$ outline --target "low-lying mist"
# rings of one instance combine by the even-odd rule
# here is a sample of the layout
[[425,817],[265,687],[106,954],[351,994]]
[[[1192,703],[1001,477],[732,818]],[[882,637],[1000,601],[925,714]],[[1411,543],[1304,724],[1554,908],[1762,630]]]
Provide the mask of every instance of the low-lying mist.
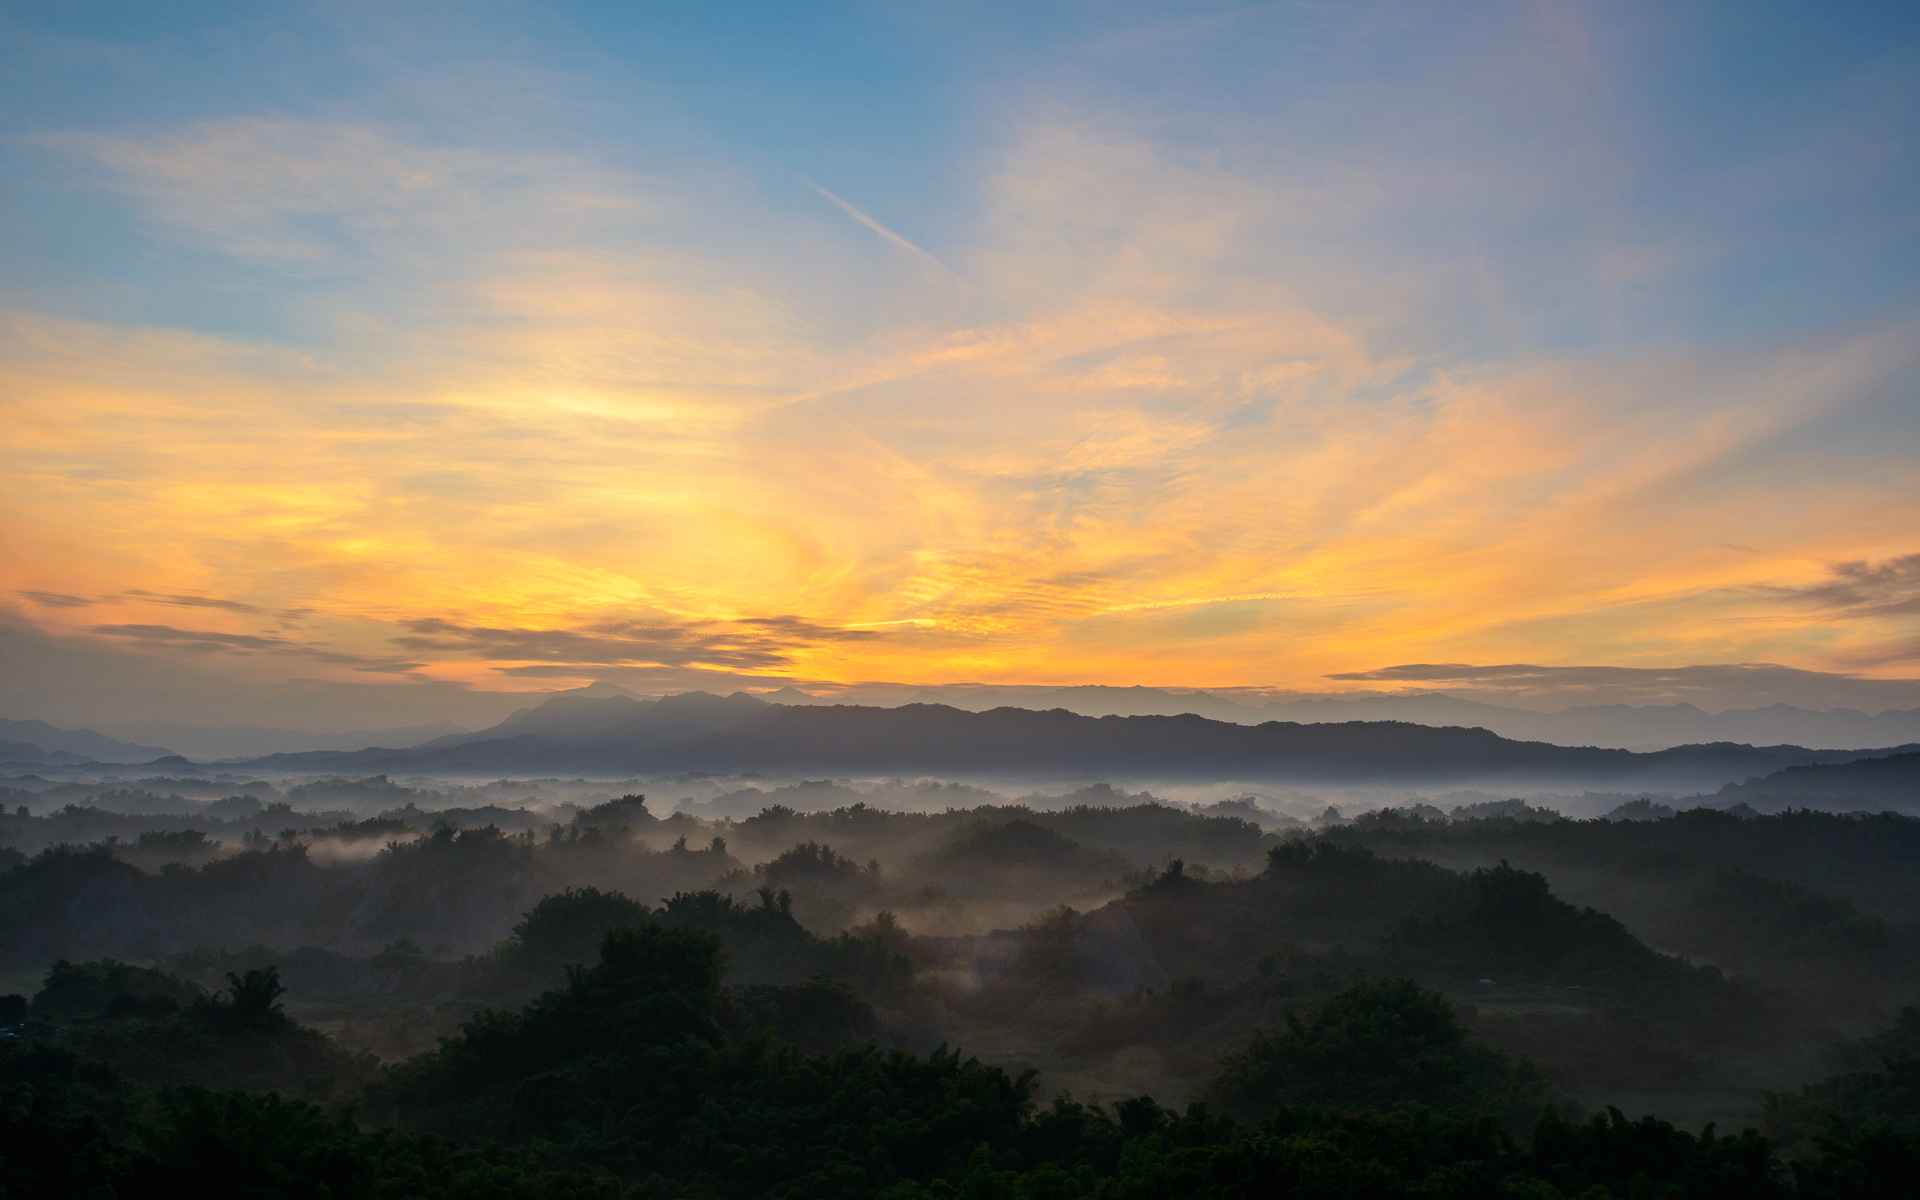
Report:
[[0,784],[0,993],[48,997],[55,964],[97,964],[118,990],[86,1002],[130,1011],[272,968],[286,987],[286,1012],[372,1065],[428,1051],[483,1008],[510,1009],[565,981],[567,967],[592,962],[608,929],[659,924],[711,932],[726,949],[728,1018],[815,1050],[864,1042],[921,1053],[956,1043],[1007,1068],[1038,1069],[1042,1096],[1196,1096],[1248,1039],[1370,979],[1409,978],[1445,997],[1471,1036],[1529,1059],[1568,1105],[1632,1101],[1688,1123],[1758,1121],[1765,1089],[1791,1088],[1831,1067],[1837,1047],[1891,1024],[1920,992],[1920,820],[1891,813],[1817,812],[1750,791],[1741,798],[1591,791],[1511,795],[1462,789],[1316,789],[1084,780],[833,779],[690,775],[624,780],[337,777],[117,771],[16,776]]

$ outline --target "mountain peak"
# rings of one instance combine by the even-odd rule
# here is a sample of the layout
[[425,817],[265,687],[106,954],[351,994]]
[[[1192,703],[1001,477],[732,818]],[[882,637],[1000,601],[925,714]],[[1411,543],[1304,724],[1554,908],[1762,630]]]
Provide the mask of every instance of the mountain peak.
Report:
[[551,696],[573,695],[598,698],[616,696],[639,700],[649,699],[650,697],[620,685],[605,680],[597,680],[583,687],[555,692]]
[[785,704],[819,704],[819,698],[788,684],[776,690],[759,695],[758,699],[768,703]]

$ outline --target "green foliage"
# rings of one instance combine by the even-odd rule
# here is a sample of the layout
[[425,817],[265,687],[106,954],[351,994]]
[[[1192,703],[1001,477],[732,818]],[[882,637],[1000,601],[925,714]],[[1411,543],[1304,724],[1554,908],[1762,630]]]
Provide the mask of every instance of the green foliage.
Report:
[[105,1014],[118,1003],[118,1015],[175,1011],[199,998],[199,991],[176,977],[156,969],[134,966],[111,959],[75,964],[63,959],[53,964],[44,979],[42,989],[32,997],[31,1008],[36,1017],[45,1020]]
[[438,1052],[398,1065],[368,1091],[369,1108],[421,1128],[507,1138],[574,1139],[579,1151],[618,1171],[662,1170],[671,1177],[701,1171],[724,1181],[724,1194],[820,1195],[848,1171],[889,1185],[903,1175],[960,1167],[974,1144],[1014,1136],[1027,1109],[1030,1083],[949,1054],[925,1058],[849,1049],[828,1060],[777,1048],[761,1034],[731,1048],[718,1026],[720,954],[717,938],[694,930],[650,926],[609,932],[598,965],[571,972],[566,989],[542,997],[518,1015],[482,1014]]
[[1438,992],[1424,990],[1409,979],[1363,981],[1297,1014],[1288,1014],[1284,1027],[1257,1031],[1244,1049],[1225,1055],[1207,1093],[1230,1111],[1255,1116],[1281,1105],[1316,1104],[1348,1109],[1387,1109],[1402,1101],[1496,1116],[1511,1121],[1532,1115],[1549,1096],[1540,1072],[1524,1059],[1517,1064],[1497,1049],[1470,1043],[1452,1005]]
[[868,885],[877,885],[880,873],[877,862],[867,871],[854,861],[836,854],[831,847],[821,843],[811,841],[797,844],[758,868],[769,884],[777,887],[807,884],[833,888],[861,888]]
[[[942,1050],[923,1057],[866,1048],[812,1056],[749,1032],[734,1046],[720,1032],[722,951],[711,933],[650,925],[609,930],[596,965],[570,971],[567,985],[511,1016],[485,1012],[439,1050],[390,1069],[368,1089],[368,1113],[399,1125],[368,1131],[350,1107],[334,1113],[280,1096],[177,1088],[142,1114],[100,1111],[129,1088],[120,1070],[62,1045],[0,1052],[0,1162],[10,1197],[182,1194],[293,1197],[373,1196],[578,1198],[608,1196],[929,1198],[1410,1198],[1589,1200],[1659,1196],[1768,1200],[1793,1194],[1767,1140],[1750,1130],[1737,1137],[1686,1133],[1652,1117],[1631,1121],[1615,1109],[1580,1124],[1545,1110],[1522,1144],[1467,1102],[1441,1112],[1403,1097],[1424,1087],[1472,1093],[1476,1064],[1452,1010],[1437,996],[1392,980],[1346,990],[1288,1028],[1285,1047],[1249,1047],[1248,1056],[1333,1093],[1357,1087],[1369,1109],[1283,1104],[1249,1127],[1195,1104],[1179,1112],[1143,1096],[1105,1107],[1060,1095],[1042,1110],[1032,1104],[1032,1081]],[[1838,1199],[1899,1194],[1920,1152],[1911,1140],[1885,1130],[1825,1139],[1819,1157],[1794,1168],[1800,1196]],[[844,1006],[848,995],[820,979],[807,1000]],[[785,1006],[795,995],[739,994]]]
[[81,1043],[43,1039],[0,1041],[0,1097],[22,1105],[56,1103],[77,1113],[84,1112],[116,1136],[124,1135],[148,1102],[149,1090],[131,1078],[122,1066],[85,1050]]
[[[343,1086],[350,1088],[369,1064],[357,1062],[322,1035],[291,1022],[277,1002],[284,989],[273,966],[230,975],[227,995],[204,993],[163,972],[107,961],[80,964],[56,963],[35,1003],[37,1013],[61,1019],[59,1051],[79,1056],[78,1062],[110,1065],[115,1078],[139,1089],[192,1084],[214,1087],[274,1089],[321,1096]],[[89,1075],[36,1041],[7,1045],[1,1078],[23,1083],[55,1077],[84,1084],[84,1106],[117,1122],[146,1101],[125,1094],[119,1083]],[[111,991],[114,998],[96,1011],[80,1007]],[[183,1010],[173,998],[188,999]]]
[[384,968],[418,967],[433,961],[411,937],[403,936],[390,942],[370,959],[373,966]]
[[649,907],[617,892],[603,892],[593,887],[566,890],[543,898],[513,928],[511,938],[530,957],[553,964],[577,964],[593,959],[608,929],[642,924],[654,916]]
[[1847,1070],[1791,1093],[1762,1092],[1765,1128],[1795,1158],[1805,1158],[1864,1133],[1889,1131],[1920,1146],[1920,1008],[1908,1006],[1893,1027],[1836,1049],[1834,1059],[1857,1068],[1870,1059],[1878,1068]]
[[1877,1126],[1854,1132],[1837,1128],[1816,1139],[1817,1156],[1791,1164],[1798,1196],[1837,1200],[1869,1200],[1910,1195],[1920,1174],[1920,1140],[1883,1126]]
[[52,1200],[179,1195],[314,1200],[348,1197],[425,1197],[434,1200],[594,1200],[619,1194],[618,1181],[584,1170],[551,1164],[539,1153],[498,1146],[467,1150],[436,1138],[359,1129],[349,1109],[332,1118],[315,1105],[276,1096],[182,1088],[158,1106],[153,1120],[137,1122],[124,1140],[114,1140],[99,1117],[72,1104],[61,1085],[14,1087],[0,1093],[0,1161],[9,1200]]
[[1035,812],[1027,817],[1090,849],[1114,852],[1129,863],[1160,862],[1171,856],[1217,864],[1257,863],[1262,851],[1275,840],[1255,823],[1237,817],[1200,815],[1189,810],[1155,802],[1115,808],[1079,804],[1054,812]]
[[1726,961],[1769,964],[1784,962],[1820,963],[1825,971],[1863,967],[1878,975],[1914,977],[1920,967],[1920,933],[1911,922],[1896,924],[1862,912],[1853,898],[1820,890],[1792,880],[1766,877],[1736,868],[1720,868],[1707,873],[1690,888],[1685,901],[1716,947],[1716,956]]
[[1531,1174],[1550,1183],[1564,1196],[1585,1196],[1598,1187],[1608,1196],[1670,1196],[1709,1200],[1784,1197],[1790,1194],[1770,1143],[1751,1128],[1734,1137],[1719,1137],[1711,1124],[1696,1137],[1650,1115],[1633,1122],[1612,1107],[1583,1123],[1568,1123],[1551,1110],[1543,1112],[1532,1133],[1524,1160]]
[[830,1052],[883,1033],[871,1005],[843,982],[824,972],[799,984],[741,986],[727,989],[721,996],[716,1021],[736,1041],[753,1029],[762,1029],[777,1040],[810,1052]]
[[1056,868],[1071,865],[1083,850],[1078,843],[1054,830],[1024,818],[1016,818],[1003,824],[981,822],[966,830],[929,858],[930,863],[945,865],[956,862],[1020,867],[1039,866]]
[[204,831],[189,829],[171,831],[151,830],[140,832],[136,844],[140,849],[169,854],[196,854],[211,851],[218,844],[209,842]]
[[618,827],[634,828],[652,825],[657,822],[647,807],[645,795],[627,794],[576,813],[572,823],[577,827]]
[[531,861],[534,845],[533,834],[509,834],[492,825],[462,829],[443,823],[425,837],[409,842],[390,842],[385,853],[394,860],[403,861],[416,868],[423,867],[422,859],[458,857],[471,867],[485,864],[497,867],[505,862],[516,860]]
[[86,939],[72,936],[66,914],[70,899],[89,885],[99,886],[103,882],[126,885],[141,875],[137,869],[119,861],[108,846],[82,848],[60,844],[46,849],[0,874],[0,960],[18,962],[40,955],[45,960]]
[[[544,994],[517,1015],[482,1011],[439,1051],[401,1063],[369,1093],[370,1101],[403,1116],[460,1129],[485,1129],[507,1138],[560,1131],[572,1113],[557,1070],[593,1071],[619,1061],[644,1057],[649,1050],[684,1052],[684,1043],[711,1048],[724,1043],[715,1015],[723,955],[717,938],[699,931],[650,925],[638,929],[616,928],[605,934],[598,965],[568,969],[566,988]],[[583,1087],[574,1102],[598,1107],[604,1098],[597,1087]]]
[[279,1032],[291,1028],[292,1024],[278,1003],[278,997],[288,990],[279,981],[277,965],[246,971],[244,975],[228,972],[229,992],[225,1000],[217,994],[197,996],[191,1015],[198,1023],[208,1028],[223,1031]]
[[1416,922],[1403,927],[1400,940],[1413,947],[1444,954],[1448,961],[1476,976],[1491,976],[1503,982],[1523,981],[1565,985],[1627,984],[1637,981],[1674,976],[1688,970],[1683,962],[1663,958],[1635,939],[1617,920],[1590,908],[1582,910],[1556,898],[1543,875],[1516,870],[1503,860],[1497,867],[1477,869],[1465,877],[1471,905],[1457,916],[1423,925]]

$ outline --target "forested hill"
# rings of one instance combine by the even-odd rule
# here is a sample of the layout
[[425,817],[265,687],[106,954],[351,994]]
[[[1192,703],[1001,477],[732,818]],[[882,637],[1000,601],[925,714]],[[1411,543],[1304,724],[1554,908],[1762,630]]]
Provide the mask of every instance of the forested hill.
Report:
[[1797,747],[1689,746],[1651,753],[1513,741],[1479,728],[1435,727],[1392,721],[1303,724],[1277,721],[1248,727],[1191,715],[1086,717],[1060,710],[1038,712],[1009,707],[973,714],[939,705],[909,705],[891,709],[844,706],[776,709],[726,730],[704,734],[668,751],[664,765],[676,769],[710,769],[708,763],[732,763],[737,770],[836,771],[1107,771],[1157,777],[1284,779],[1323,783],[1579,780],[1631,782],[1686,777],[1725,778],[1746,762],[1772,770],[1788,764],[1849,761],[1871,752],[1813,751]]
[[1833,801],[1856,801],[1863,807],[1876,809],[1889,808],[1905,811],[1920,807],[1920,753],[1904,752],[1841,763],[1793,764],[1763,778],[1752,778],[1720,788],[1720,798],[1731,801],[1761,798],[1794,801],[1814,806]]
[[1555,784],[1698,790],[1795,765],[1837,763],[1901,750],[1828,751],[1722,743],[1644,753],[1509,740],[1485,730],[1387,722],[1235,724],[1192,715],[1087,717],[1068,712],[1003,708],[976,713],[941,705],[789,707],[695,693],[651,702],[622,701],[618,712],[581,712],[568,721],[510,723],[493,736],[409,749],[271,756],[246,763],[254,768],[371,772],[529,772],[755,771],[847,774],[1119,773],[1158,779],[1258,779],[1316,784]]

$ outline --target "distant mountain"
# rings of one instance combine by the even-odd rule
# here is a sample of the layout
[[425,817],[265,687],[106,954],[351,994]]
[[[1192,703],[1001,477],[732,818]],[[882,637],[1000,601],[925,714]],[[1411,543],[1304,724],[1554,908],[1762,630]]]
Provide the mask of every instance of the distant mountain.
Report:
[[373,748],[350,753],[280,754],[250,761],[249,767],[315,771],[484,774],[547,773],[622,775],[661,771],[776,772],[819,775],[990,776],[1085,774],[1153,779],[1236,779],[1338,785],[1578,784],[1692,791],[1795,764],[1845,762],[1855,753],[1719,743],[1638,754],[1619,749],[1575,748],[1501,738],[1487,730],[1390,722],[1235,724],[1192,715],[1087,717],[1062,710],[1039,712],[1010,706],[975,714],[945,705],[912,704],[895,707],[771,704],[740,692],[724,698],[696,692],[654,700],[568,693],[514,715],[495,728],[410,749]]
[[589,694],[582,690],[556,694],[536,708],[520,710],[495,727],[476,733],[443,738],[409,749],[375,747],[349,753],[325,752],[268,755],[251,761],[250,765],[285,769],[432,772],[628,772],[631,765],[704,733],[731,728],[748,718],[769,711],[788,711],[741,692],[722,698],[701,691],[656,699],[634,699],[632,694]]
[[763,694],[759,698],[765,702],[792,705],[811,705],[832,704],[836,701],[817,697],[791,686],[785,686],[775,691]]
[[1062,710],[1039,712],[1011,707],[971,714],[948,706],[916,704],[887,709],[845,706],[773,710],[648,757],[648,769],[798,772],[809,774],[929,774],[992,775],[1085,773],[1168,779],[1242,779],[1353,786],[1480,783],[1603,783],[1641,788],[1684,786],[1802,763],[1843,762],[1858,756],[1855,752],[1725,743],[1683,746],[1652,753],[1510,740],[1483,729],[1429,726],[1402,722],[1268,723],[1252,727],[1192,715],[1087,717]]
[[[324,732],[249,724],[205,725],[182,721],[147,719],[109,723],[105,729],[116,737],[161,742],[194,759],[204,761],[250,758],[281,753],[356,751],[369,746],[403,748],[468,739],[471,728],[446,719],[386,728],[362,728]],[[584,687],[543,694],[547,697],[625,697],[634,701],[648,698],[611,682],[597,682]]]
[[445,746],[529,735],[565,739],[577,739],[630,723],[659,702],[616,695],[605,696],[564,694],[554,696],[537,707],[518,710],[499,724],[484,730],[435,740],[434,745]]
[[1007,703],[1016,703],[1019,707],[1045,710],[1057,708],[1087,716],[1173,716],[1191,714],[1215,720],[1253,725],[1274,718],[1263,714],[1261,710],[1201,691],[1179,694],[1144,686],[1124,687],[1087,685],[1065,688]]
[[[1851,708],[1823,712],[1783,704],[1711,714],[1691,704],[1576,706],[1552,712],[1518,709],[1439,693],[1282,701],[1253,706],[1202,691],[1181,693],[1148,687],[1079,686],[1042,691],[952,693],[926,688],[906,702],[942,704],[977,713],[1008,706],[1037,711],[1061,709],[1087,716],[1179,715],[1188,713],[1250,726],[1276,720],[1311,724],[1359,721],[1400,721],[1436,727],[1480,727],[1508,738],[1566,745],[1649,750],[1689,744],[1739,742],[1757,745],[1789,744],[1816,748],[1858,750],[1920,741],[1920,710],[1892,710],[1873,716]],[[832,703],[788,687],[761,697],[773,703],[819,705]]]
[[1859,759],[1840,764],[1791,765],[1766,776],[1724,785],[1715,796],[1715,803],[1767,801],[1812,807],[1846,807],[1850,802],[1873,811],[1889,809],[1911,813],[1920,812],[1920,751]]
[[0,741],[16,747],[24,744],[40,752],[41,757],[19,758],[10,753],[6,756],[13,761],[143,763],[174,753],[166,747],[127,743],[90,729],[64,730],[42,721],[0,719]]
[[93,761],[83,756],[64,751],[46,751],[37,745],[29,743],[0,742],[0,764],[58,764],[63,765],[83,763]]
[[188,757],[201,760],[252,757],[264,754],[318,750],[348,750],[378,743],[410,747],[437,738],[468,733],[468,729],[448,720],[390,729],[356,729],[326,733],[245,724],[205,725],[174,721],[144,720],[112,723],[108,727],[116,736],[160,741]]
[[[1242,724],[1256,724],[1272,719],[1259,708],[1242,704],[1201,691],[1180,694],[1146,686],[1119,687],[1100,685],[1082,685],[1044,691],[1011,693],[995,690],[956,694],[925,688],[906,702],[940,704],[972,712],[983,712],[1006,706],[1038,711],[1061,709],[1085,716],[1195,715]],[[777,702],[778,692],[762,698]]]
[[1716,742],[1742,742],[1756,745],[1791,744],[1818,748],[1856,750],[1920,741],[1920,710],[1892,710],[1873,716],[1849,708],[1823,712],[1783,704],[1711,714],[1691,704],[1633,706],[1616,704],[1572,707],[1554,712],[1535,712],[1434,693],[1414,696],[1272,702],[1260,710],[1265,719],[1302,721],[1403,720],[1427,724],[1461,724],[1483,727],[1506,737],[1563,744],[1642,749]]

